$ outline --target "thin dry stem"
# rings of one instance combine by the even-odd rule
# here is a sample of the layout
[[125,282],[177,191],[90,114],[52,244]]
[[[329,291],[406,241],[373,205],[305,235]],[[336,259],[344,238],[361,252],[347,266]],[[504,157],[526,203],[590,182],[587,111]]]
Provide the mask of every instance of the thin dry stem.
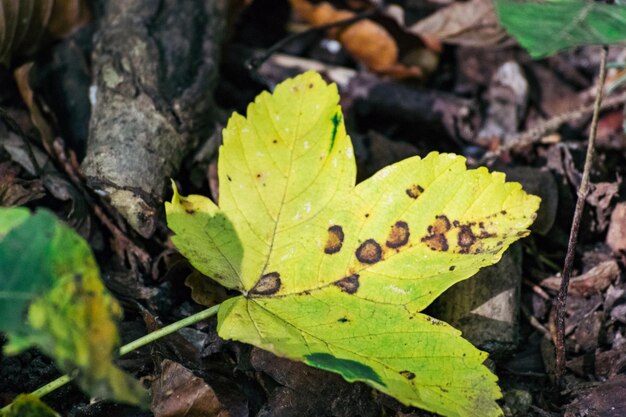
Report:
[[567,251],[564,263],[561,285],[557,296],[555,300],[556,320],[556,336],[555,340],[556,354],[556,368],[555,372],[556,380],[556,386],[559,387],[561,382],[566,360],[564,340],[565,334],[565,310],[569,283],[573,265],[578,234],[584,206],[587,194],[589,190],[589,179],[593,156],[598,124],[599,114],[601,107],[603,91],[606,77],[606,66],[608,47],[604,46],[602,49],[599,77],[593,114],[589,135],[588,144],[581,183],[577,195],[577,200],[568,243]]

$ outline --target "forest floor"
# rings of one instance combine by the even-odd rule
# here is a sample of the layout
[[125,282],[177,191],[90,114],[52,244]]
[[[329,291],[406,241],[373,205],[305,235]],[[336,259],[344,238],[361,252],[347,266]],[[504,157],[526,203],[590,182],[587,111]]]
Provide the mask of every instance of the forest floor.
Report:
[[[400,60],[374,59],[364,64],[354,43],[375,44],[376,30],[338,43],[337,32],[310,31],[307,22],[294,14],[288,0],[256,0],[218,15],[224,33],[216,48],[220,64],[214,68],[213,107],[201,115],[204,128],[193,131],[183,159],[159,184],[173,177],[185,194],[217,195],[217,149],[225,123],[233,110],[243,114],[256,95],[295,74],[314,69],[338,84],[348,132],[354,142],[359,182],[383,167],[413,155],[425,155],[432,150],[465,155],[470,167],[484,166],[503,172],[543,200],[533,233],[515,246],[505,269],[495,269],[497,275],[513,275],[512,301],[501,308],[510,312],[506,340],[492,340],[474,328],[469,339],[492,354],[488,363],[499,379],[505,413],[510,416],[620,416],[626,413],[626,188],[626,136],[624,132],[624,86],[609,90],[600,116],[595,157],[577,247],[565,321],[567,363],[562,385],[555,389],[554,374],[555,298],[560,280],[583,165],[600,62],[601,47],[582,47],[536,61],[510,39],[494,41],[476,32],[468,15],[466,31],[477,38],[472,42],[441,42],[433,36],[419,37],[385,13],[373,18],[398,47]],[[76,229],[91,244],[107,286],[126,311],[119,329],[124,343],[225,299],[231,294],[201,278],[171,244],[162,203],[171,197],[171,190],[147,199],[146,217],[155,219],[149,228],[132,228],[84,177],[72,178],[87,153],[94,120],[90,98],[97,68],[102,71],[94,39],[104,22],[106,1],[92,1],[93,18],[75,32],[13,65],[35,62],[27,75],[5,69],[0,74],[0,205],[50,209]],[[360,383],[350,384],[335,375],[284,359],[247,345],[218,338],[215,317],[122,357],[117,363],[153,389],[152,411],[90,399],[71,384],[43,398],[63,416],[273,416],[393,416],[402,417],[431,415],[405,405]],[[60,375],[51,360],[33,349],[16,356],[0,358],[0,407],[20,393],[32,391]],[[407,21],[417,22],[451,2],[401,1],[395,2]],[[175,97],[178,79],[161,75],[154,96]],[[301,34],[250,68],[249,62],[292,34]],[[64,152],[52,152],[42,132],[42,123],[53,133]],[[614,46],[609,52],[609,63],[625,63],[626,49]],[[175,36],[162,36],[160,53],[176,51]],[[193,42],[186,50],[198,62],[207,51]],[[150,161],[132,153],[118,156],[130,165]],[[612,86],[624,71],[610,68],[607,85]],[[26,82],[34,98],[25,102],[19,84]],[[43,169],[33,170],[31,155],[36,155]],[[356,10],[368,2],[348,1]],[[195,403],[194,413],[184,409],[184,404]],[[190,286],[203,294],[192,298]],[[161,167],[145,168],[159,175]]]

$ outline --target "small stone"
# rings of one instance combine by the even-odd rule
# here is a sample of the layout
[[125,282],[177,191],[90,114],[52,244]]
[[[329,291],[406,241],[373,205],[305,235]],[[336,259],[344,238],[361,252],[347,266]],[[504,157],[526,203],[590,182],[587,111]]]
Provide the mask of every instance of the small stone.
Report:
[[456,284],[443,294],[429,307],[433,316],[447,322],[463,332],[463,336],[479,348],[493,354],[503,354],[516,348],[518,341],[518,334],[520,303],[520,291],[522,275],[521,266],[521,248],[517,245],[513,245],[504,254],[500,262],[494,265],[481,269],[474,277]]

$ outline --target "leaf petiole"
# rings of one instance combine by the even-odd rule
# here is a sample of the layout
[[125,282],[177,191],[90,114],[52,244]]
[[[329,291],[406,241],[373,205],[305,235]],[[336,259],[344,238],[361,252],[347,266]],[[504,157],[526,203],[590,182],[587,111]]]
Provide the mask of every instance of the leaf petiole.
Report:
[[220,304],[216,305],[170,324],[160,329],[150,333],[121,347],[119,354],[122,356],[132,351],[144,346],[181,329],[197,323],[215,315],[219,309]]
[[[220,304],[218,304],[185,318],[170,324],[160,329],[143,336],[119,348],[119,357],[128,353],[173,333],[185,327],[192,325],[209,318],[215,315],[219,309]],[[69,375],[63,375],[32,392],[31,395],[38,397],[44,396],[65,385],[74,378]],[[0,415],[7,413],[13,403],[11,403],[0,409]]]

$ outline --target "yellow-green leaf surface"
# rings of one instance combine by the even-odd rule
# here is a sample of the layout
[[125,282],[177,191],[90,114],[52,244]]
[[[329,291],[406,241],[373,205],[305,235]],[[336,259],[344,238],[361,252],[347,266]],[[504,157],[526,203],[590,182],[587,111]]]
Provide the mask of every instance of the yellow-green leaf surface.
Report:
[[37,396],[29,394],[22,394],[15,398],[10,408],[4,413],[0,412],[0,417],[58,417],[60,415],[40,400]]
[[147,393],[141,384],[113,364],[112,359],[117,350],[119,339],[115,321],[121,317],[121,308],[108,292],[100,279],[97,265],[88,245],[79,235],[49,212],[41,210],[32,215],[24,208],[0,208],[0,330],[9,335],[9,343],[4,347],[5,353],[14,353],[31,346],[35,346],[54,359],[58,367],[63,371],[77,376],[76,381],[85,391],[94,396],[140,405],[147,401]]
[[452,284],[471,276],[481,267],[495,263],[512,242],[527,234],[540,199],[525,193],[517,183],[507,183],[503,174],[489,173],[486,169],[466,170],[464,157],[433,152],[424,158],[414,157],[383,169],[367,181],[355,186],[355,161],[351,142],[344,129],[336,85],[327,85],[318,74],[310,72],[279,84],[273,94],[263,93],[247,108],[247,118],[234,113],[228,124],[219,156],[220,208],[205,197],[175,195],[166,208],[174,243],[197,269],[227,287],[241,291],[243,295],[228,300],[220,307],[218,330],[222,338],[239,340],[338,374],[350,381],[363,381],[405,403],[450,416],[494,416],[502,413],[494,400],[501,396],[495,377],[482,364],[487,355],[475,348],[449,325],[419,313]]

